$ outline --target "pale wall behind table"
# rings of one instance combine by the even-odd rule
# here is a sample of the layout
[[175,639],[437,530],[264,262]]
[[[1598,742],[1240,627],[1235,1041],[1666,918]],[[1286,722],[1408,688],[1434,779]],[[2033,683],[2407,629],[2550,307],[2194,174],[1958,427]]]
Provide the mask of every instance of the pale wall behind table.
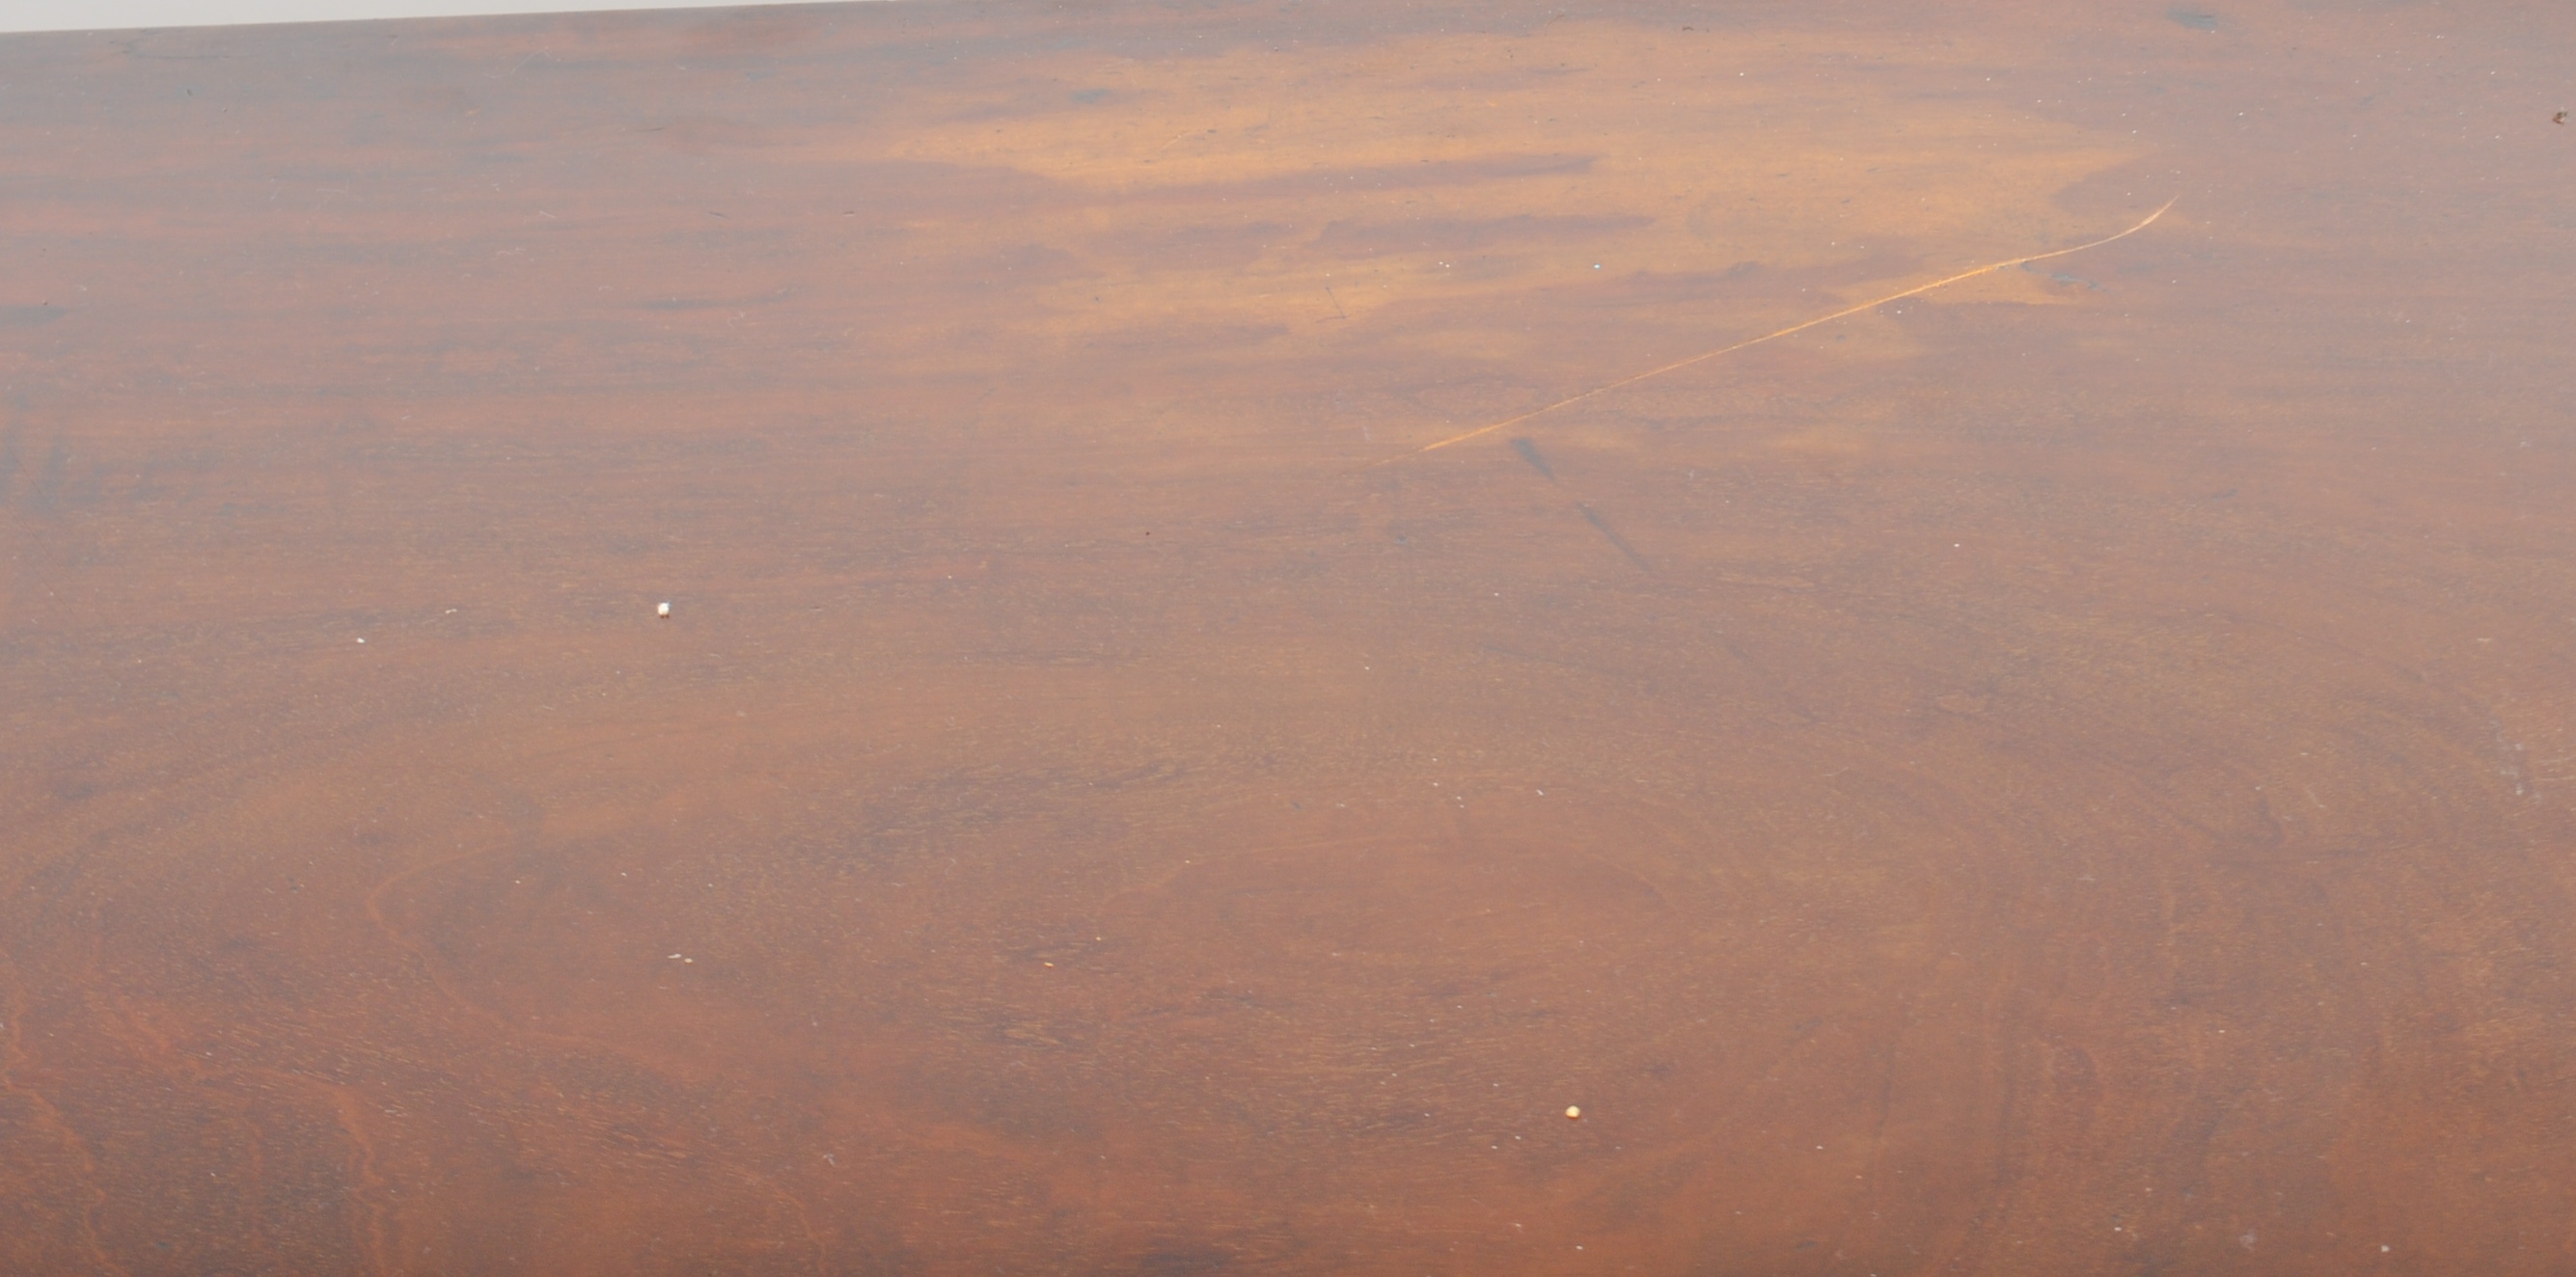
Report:
[[513,3],[508,0],[0,0],[0,32],[110,29],[463,16],[486,14],[746,6],[771,0],[547,0]]

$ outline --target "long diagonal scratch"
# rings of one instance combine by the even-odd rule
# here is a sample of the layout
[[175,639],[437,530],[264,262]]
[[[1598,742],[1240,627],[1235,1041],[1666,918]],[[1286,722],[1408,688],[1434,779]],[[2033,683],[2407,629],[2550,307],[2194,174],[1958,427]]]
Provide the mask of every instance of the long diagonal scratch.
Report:
[[2082,244],[1988,264],[1855,305],[1668,364],[1590,389],[1544,406],[1359,468],[1368,469],[1400,462],[1511,427],[1602,394],[1685,368],[1714,358],[1785,337],[1893,302],[1925,293],[1984,274],[2089,250],[2131,236],[2156,221],[2178,201],[2178,196],[2125,230]]

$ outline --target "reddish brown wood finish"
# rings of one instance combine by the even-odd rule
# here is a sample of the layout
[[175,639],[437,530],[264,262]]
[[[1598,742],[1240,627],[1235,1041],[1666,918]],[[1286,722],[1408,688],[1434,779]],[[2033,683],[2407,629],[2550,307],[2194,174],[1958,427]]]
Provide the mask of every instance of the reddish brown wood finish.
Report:
[[[166,1273],[2563,1273],[2575,1268],[2576,455],[2565,350],[2576,228],[2561,5],[2383,6],[2309,6],[926,4],[0,39],[0,1271]],[[2102,236],[2179,197],[2149,231],[1702,363],[1435,454],[1373,463],[1627,375],[1962,269]]]

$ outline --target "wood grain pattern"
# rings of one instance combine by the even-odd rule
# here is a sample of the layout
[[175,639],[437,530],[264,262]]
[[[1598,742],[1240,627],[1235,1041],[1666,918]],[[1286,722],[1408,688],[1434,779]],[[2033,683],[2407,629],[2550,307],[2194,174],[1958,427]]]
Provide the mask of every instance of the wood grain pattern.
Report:
[[[0,39],[0,1269],[10,1272],[2559,1273],[2575,1265],[2576,446],[2563,386],[2576,179],[2544,89],[2573,30],[2564,7],[1823,5],[1040,4],[1012,0]],[[1633,374],[1973,267],[2096,239],[2180,198],[2145,232],[1823,324],[1404,462],[1377,463]]]

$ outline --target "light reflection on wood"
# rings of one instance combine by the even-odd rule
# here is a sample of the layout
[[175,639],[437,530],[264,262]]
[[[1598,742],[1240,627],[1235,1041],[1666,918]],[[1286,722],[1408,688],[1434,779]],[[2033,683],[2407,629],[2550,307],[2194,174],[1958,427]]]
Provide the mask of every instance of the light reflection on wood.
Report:
[[2569,18],[2428,11],[1627,7],[891,6],[3,39],[9,261],[0,330],[0,1272],[2565,1272],[2571,1257],[2570,872],[2576,457],[2561,398],[2571,182],[2539,83]]

